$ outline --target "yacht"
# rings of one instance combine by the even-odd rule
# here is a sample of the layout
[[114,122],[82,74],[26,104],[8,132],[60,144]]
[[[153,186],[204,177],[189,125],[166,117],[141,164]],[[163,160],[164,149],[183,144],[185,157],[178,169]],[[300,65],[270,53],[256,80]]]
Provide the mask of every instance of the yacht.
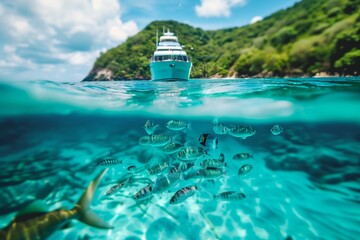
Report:
[[178,39],[168,28],[167,32],[163,32],[163,36],[158,39],[158,31],[156,38],[156,49],[150,61],[150,66],[151,76],[152,80],[157,81],[185,81],[189,80],[192,64],[191,59],[186,53],[183,48],[178,41]]

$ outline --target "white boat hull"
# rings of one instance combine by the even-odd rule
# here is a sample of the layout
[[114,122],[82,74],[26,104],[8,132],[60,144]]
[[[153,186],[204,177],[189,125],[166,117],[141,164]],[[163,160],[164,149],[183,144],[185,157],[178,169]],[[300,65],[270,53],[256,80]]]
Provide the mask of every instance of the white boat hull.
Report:
[[152,80],[157,81],[185,81],[189,80],[190,76],[191,66],[192,68],[192,62],[178,61],[154,61],[150,63],[150,67]]

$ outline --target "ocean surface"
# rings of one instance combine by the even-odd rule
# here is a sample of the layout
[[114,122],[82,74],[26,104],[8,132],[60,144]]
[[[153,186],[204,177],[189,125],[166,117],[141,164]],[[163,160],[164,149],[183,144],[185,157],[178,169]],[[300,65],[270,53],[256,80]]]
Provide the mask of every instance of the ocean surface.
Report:
[[[63,208],[72,209],[92,179],[105,167],[109,168],[102,180],[91,204],[91,210],[115,228],[109,230],[97,229],[74,219],[66,229],[54,232],[50,239],[123,239],[127,240],[150,239],[327,239],[360,239],[360,78],[348,78],[229,79],[209,79],[174,82],[129,81],[117,82],[61,82],[45,81],[15,82],[0,80],[0,229],[6,227],[20,210],[35,200],[40,199],[52,210]],[[191,191],[174,203],[172,200],[178,189],[193,187]],[[136,199],[135,195],[145,186],[153,186],[144,199]],[[221,167],[205,166],[203,161],[209,158]],[[163,147],[172,143],[178,147],[169,152]],[[106,194],[113,186],[118,186],[112,194]]]

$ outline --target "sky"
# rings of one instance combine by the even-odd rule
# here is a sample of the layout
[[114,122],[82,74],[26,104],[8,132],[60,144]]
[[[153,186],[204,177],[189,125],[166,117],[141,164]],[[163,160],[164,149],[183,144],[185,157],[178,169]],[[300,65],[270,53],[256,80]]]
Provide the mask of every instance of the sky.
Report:
[[153,21],[158,20],[174,20],[207,30],[212,30],[233,27],[240,27],[260,20],[276,11],[290,7],[300,0],[55,0],[0,0],[0,80],[24,81],[31,80],[49,80],[65,82],[74,82],[81,81],[90,71],[97,57],[108,49],[119,45],[129,37],[136,34]]

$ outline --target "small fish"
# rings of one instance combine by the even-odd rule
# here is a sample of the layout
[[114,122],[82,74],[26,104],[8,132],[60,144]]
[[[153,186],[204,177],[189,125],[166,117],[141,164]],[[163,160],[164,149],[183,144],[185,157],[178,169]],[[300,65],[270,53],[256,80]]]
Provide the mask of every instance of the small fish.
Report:
[[200,166],[204,168],[211,167],[219,168],[227,166],[225,162],[218,159],[206,159],[201,162],[200,161]]
[[180,162],[173,164],[173,166],[170,171],[170,173],[175,173],[179,172],[180,173],[185,171],[191,167],[189,166],[193,166],[192,165],[184,162]]
[[179,173],[169,173],[169,174],[162,176],[161,176],[155,180],[152,184],[154,193],[160,193],[165,191],[171,188],[176,183],[180,180],[181,176]]
[[226,173],[222,170],[224,169],[213,167],[206,167],[208,168],[201,169],[197,171],[195,178],[198,178],[213,179],[224,175]]
[[153,191],[153,187],[152,184],[149,184],[147,185],[141,189],[134,195],[134,199],[137,200],[141,200],[146,199],[152,196]]
[[129,180],[130,179],[126,179],[126,180],[120,183],[113,186],[108,190],[106,191],[106,195],[109,196],[113,195],[117,192],[123,187],[125,186],[125,185]]
[[122,164],[123,161],[118,159],[114,157],[107,157],[105,158],[99,162],[98,161],[98,166],[107,167],[113,166],[115,165]]
[[151,135],[154,134],[156,128],[160,126],[158,125],[154,125],[154,122],[150,120],[147,120],[144,126],[144,128],[147,133],[147,134]]
[[177,152],[181,150],[180,149],[184,146],[182,144],[173,142],[171,142],[169,143],[162,148],[162,151],[166,154],[172,154]]
[[164,163],[160,163],[153,166],[148,169],[148,173],[152,175],[153,174],[157,174],[162,172],[167,168],[168,168],[169,165],[168,162],[162,162]]
[[199,147],[198,147],[186,146],[188,147],[183,147],[178,153],[177,155],[178,159],[185,161],[190,161],[195,160],[200,157],[204,155],[205,153],[203,149]]
[[199,138],[199,143],[205,147],[212,150],[216,149],[218,144],[218,138],[215,136],[211,134],[201,134]]
[[128,165],[127,171],[131,172],[131,173],[135,172],[136,168],[136,166],[134,165],[130,165],[129,167]]
[[178,131],[183,130],[187,128],[189,128],[189,124],[186,123],[186,122],[179,120],[169,120],[171,121],[167,122],[166,126],[168,129]]
[[226,191],[228,192],[223,192],[217,195],[214,195],[214,199],[218,199],[228,201],[232,201],[241,200],[247,197],[246,196],[246,195],[242,193],[233,191]]
[[172,138],[169,136],[165,134],[156,134],[148,136],[150,137],[148,142],[148,146],[149,145],[157,147],[161,147],[166,145],[172,141]]
[[148,145],[157,147],[161,147],[166,145],[172,141],[171,137],[167,135],[163,134],[154,134],[152,135],[144,136],[140,137],[139,142],[140,145]]
[[[24,209],[22,214],[18,213],[14,220],[7,226],[0,230],[0,239],[46,239],[52,235],[55,231],[60,229],[73,219],[77,219],[82,222],[90,226],[105,229],[112,229],[113,227],[101,219],[93,212],[89,208],[92,199],[97,188],[107,169],[104,169],[88,186],[73,209],[69,210],[63,209],[59,209],[49,212],[47,212],[42,204],[39,200],[34,202]],[[34,209],[39,210],[34,212]]]
[[148,136],[144,136],[140,137],[139,142],[140,145],[146,145],[144,146],[149,145],[150,137],[151,136],[146,135]]
[[270,129],[272,130],[270,130],[273,135],[278,135],[282,133],[283,132],[283,128],[279,125],[275,125]]
[[245,175],[250,172],[253,168],[252,165],[248,164],[244,164],[244,165],[240,167],[238,171],[238,175]]
[[246,139],[248,137],[253,136],[256,132],[251,126],[245,125],[233,125],[233,126],[229,128],[228,134],[232,136],[237,137],[244,139]]
[[108,190],[106,191],[105,195],[110,196],[114,194],[120,189],[121,189],[123,185],[119,184],[113,186]]
[[229,128],[222,124],[215,124],[213,127],[214,134],[215,133],[219,135],[223,135],[228,133],[229,132]]
[[182,202],[188,198],[194,195],[194,194],[197,190],[197,186],[186,186],[186,187],[179,189],[172,197],[170,201],[170,204],[178,204]]
[[254,157],[249,153],[242,152],[244,153],[239,153],[235,154],[232,158],[234,160],[246,160]]

